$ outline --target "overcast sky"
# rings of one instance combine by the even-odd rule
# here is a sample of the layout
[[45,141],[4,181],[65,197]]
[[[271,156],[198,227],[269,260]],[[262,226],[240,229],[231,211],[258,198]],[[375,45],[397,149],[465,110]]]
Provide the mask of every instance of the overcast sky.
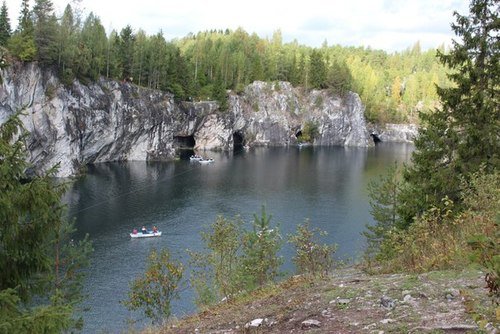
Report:
[[[448,44],[454,36],[449,25],[454,22],[453,11],[457,11],[463,15],[468,13],[468,0],[253,0],[249,1],[227,0],[90,0],[69,1],[65,0],[52,0],[57,13],[62,13],[68,2],[76,2],[87,14],[91,11],[101,19],[103,25],[108,32],[112,29],[120,30],[129,23],[136,31],[141,28],[151,35],[161,30],[167,40],[186,36],[188,33],[214,29],[234,29],[241,27],[249,33],[257,33],[261,38],[271,37],[274,31],[280,29],[285,43],[296,39],[299,43],[318,48],[326,39],[329,45],[339,44],[345,46],[367,46],[388,51],[402,51],[419,40],[423,49],[436,47],[443,43]],[[21,0],[6,0],[12,27],[16,26]],[[29,2],[33,6],[34,0]]]

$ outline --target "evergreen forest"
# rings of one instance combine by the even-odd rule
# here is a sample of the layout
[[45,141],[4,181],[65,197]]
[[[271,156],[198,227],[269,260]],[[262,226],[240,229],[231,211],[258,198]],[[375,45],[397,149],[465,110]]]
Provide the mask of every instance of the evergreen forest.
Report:
[[37,61],[41,66],[55,70],[63,82],[69,85],[75,78],[85,83],[95,81],[102,77],[117,80],[125,80],[144,87],[172,92],[177,99],[190,101],[207,100],[218,100],[223,111],[226,107],[226,90],[241,92],[245,86],[255,81],[287,81],[306,90],[315,89],[329,89],[334,94],[341,94],[349,90],[357,92],[366,106],[366,116],[370,121],[380,123],[418,122],[418,112],[432,110],[438,103],[436,86],[449,86],[446,67],[436,60],[437,51],[445,52],[443,45],[431,50],[422,50],[418,41],[403,52],[390,53],[365,47],[346,47],[338,45],[330,45],[325,41],[319,49],[303,45],[295,40],[290,43],[283,43],[281,30],[275,31],[271,38],[263,38],[240,28],[235,30],[209,30],[187,35],[183,38],[167,41],[161,31],[154,35],[148,35],[142,30],[128,25],[119,31],[106,32],[99,17],[91,13],[83,18],[80,11],[68,4],[63,13],[55,13],[51,0],[36,0],[31,8],[28,0],[23,0],[17,29],[12,31],[10,21],[12,16],[4,1],[0,15],[0,44],[6,62],[9,56],[24,62]]

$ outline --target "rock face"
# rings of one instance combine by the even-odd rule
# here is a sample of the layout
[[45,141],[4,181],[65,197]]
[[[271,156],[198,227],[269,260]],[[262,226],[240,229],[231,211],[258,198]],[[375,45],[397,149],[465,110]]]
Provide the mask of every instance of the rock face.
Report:
[[72,176],[80,167],[90,163],[125,160],[169,160],[174,158],[180,146],[192,146],[196,149],[232,150],[235,144],[284,146],[297,143],[297,136],[307,121],[317,125],[319,134],[313,144],[322,145],[368,146],[373,144],[363,116],[364,108],[357,94],[349,92],[344,98],[334,97],[323,91],[304,92],[285,82],[273,83],[256,82],[246,88],[242,94],[229,93],[229,110],[221,112],[215,102],[182,103],[176,102],[171,94],[139,87],[130,83],[103,80],[87,85],[76,81],[69,87],[63,86],[53,74],[41,70],[36,64],[15,64],[1,71],[0,108],[0,125],[15,111],[23,111],[21,118],[30,135],[28,139],[29,159],[37,169],[44,170],[59,163],[59,176]]
[[383,126],[369,126],[369,130],[372,137],[376,140],[383,142],[393,142],[412,143],[416,138],[418,134],[418,127],[414,124],[386,124]]
[[230,109],[234,115],[233,129],[243,134],[249,144],[279,146],[297,143],[297,135],[307,121],[318,125],[319,137],[315,139],[315,145],[370,146],[373,142],[369,137],[364,117],[364,108],[357,94],[349,92],[344,98],[330,96],[326,91],[314,90],[308,93],[304,93],[298,88],[294,88],[287,82],[270,83],[262,82],[255,82],[245,88],[243,95],[230,95]]

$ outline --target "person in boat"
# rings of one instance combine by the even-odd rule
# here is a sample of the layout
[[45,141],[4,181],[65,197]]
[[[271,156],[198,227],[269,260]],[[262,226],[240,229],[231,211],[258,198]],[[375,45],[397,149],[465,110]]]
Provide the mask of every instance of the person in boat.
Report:
[[132,233],[135,234],[139,233],[137,232],[139,231],[135,228],[134,228]]
[[145,226],[143,226],[141,230],[142,234],[148,234],[148,232]]
[[157,233],[158,231],[157,227],[155,226],[153,226],[153,233]]

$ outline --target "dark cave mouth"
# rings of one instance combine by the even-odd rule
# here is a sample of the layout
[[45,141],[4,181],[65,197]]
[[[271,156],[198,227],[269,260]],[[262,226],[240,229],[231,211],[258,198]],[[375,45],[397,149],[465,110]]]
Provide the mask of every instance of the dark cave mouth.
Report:
[[374,143],[377,144],[381,142],[382,142],[382,141],[378,135],[379,134],[373,133],[369,135],[372,137]]
[[196,142],[193,135],[188,135],[190,136],[174,136],[174,147],[178,149],[192,149],[196,146]]
[[233,150],[236,151],[242,150],[245,144],[244,135],[239,131],[233,133]]

